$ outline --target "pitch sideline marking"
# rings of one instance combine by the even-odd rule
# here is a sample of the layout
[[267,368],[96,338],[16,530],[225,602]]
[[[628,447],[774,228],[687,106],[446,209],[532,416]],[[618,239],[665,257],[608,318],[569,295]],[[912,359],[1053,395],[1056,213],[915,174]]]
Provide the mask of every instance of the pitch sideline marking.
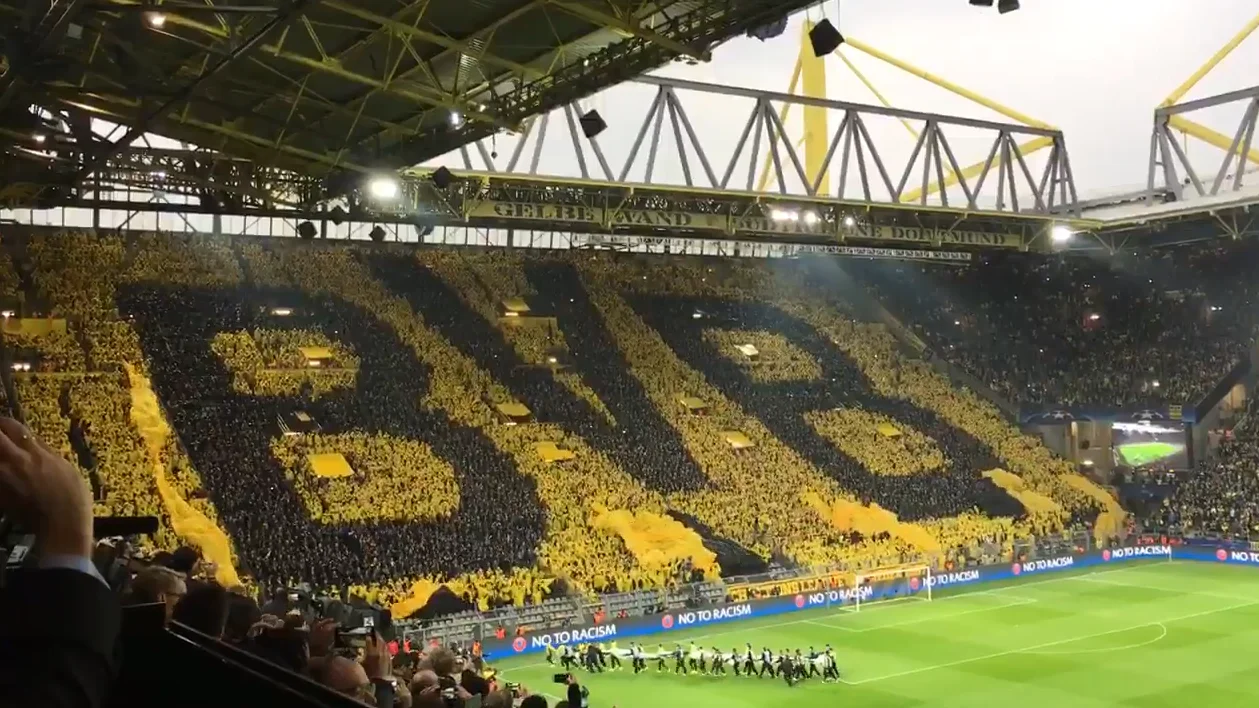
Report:
[[1038,650],[1066,644],[1086,639],[1107,636],[1140,628],[1201,617],[1258,605],[1259,601],[1251,601],[1227,606],[1131,626],[1023,647],[988,654],[894,673],[856,681],[842,681],[849,685],[861,685],[933,671],[1021,653],[1033,653]]
[[841,625],[829,624],[820,620],[809,620],[808,623],[853,633],[862,633],[934,621],[947,620],[977,613],[994,611],[1033,604],[1039,602],[1035,599],[1010,596],[1013,601],[1005,604],[992,606],[974,608],[960,612],[942,615],[932,615],[862,628],[854,628]]
[[1121,587],[1152,590],[1168,593],[1178,593],[1238,601],[1251,599],[1238,595],[1205,592],[1193,590],[1166,588],[1137,583],[1126,583],[1108,579],[1094,578],[1086,576],[1080,576],[1071,578],[1079,581]]
[[[1008,589],[1020,589],[1025,587],[1073,580],[1084,576],[1074,575],[1066,577],[1058,576],[1023,582],[1006,588],[968,591],[934,600],[930,602],[941,602],[956,598],[966,597],[977,594],[1003,594]],[[798,619],[762,625],[756,627],[725,630],[688,638],[692,641],[738,633],[755,631],[812,622],[814,619]],[[1140,569],[1145,564],[1136,564],[1087,572],[1086,576],[1105,575]],[[512,671],[517,671],[548,666],[547,662],[537,662],[510,669]],[[842,609],[821,617],[818,619],[829,619],[852,613],[852,610]],[[877,607],[888,603],[872,603]],[[1177,561],[1168,561],[1169,564]]]

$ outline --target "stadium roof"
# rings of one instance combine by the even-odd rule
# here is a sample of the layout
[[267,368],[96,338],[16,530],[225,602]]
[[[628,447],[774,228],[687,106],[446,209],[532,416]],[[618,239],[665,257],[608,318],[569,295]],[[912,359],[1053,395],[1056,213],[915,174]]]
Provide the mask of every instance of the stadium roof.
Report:
[[102,143],[79,176],[146,131],[263,164],[324,176],[344,168],[407,167],[503,129],[517,129],[524,118],[556,108],[675,59],[707,60],[711,47],[733,36],[777,22],[809,0],[455,0],[234,0],[230,6],[217,0],[70,0],[58,4],[42,0],[34,12],[14,0],[0,0],[0,38],[9,70],[0,77],[0,112],[34,104],[59,112],[85,113],[128,127],[127,136]]

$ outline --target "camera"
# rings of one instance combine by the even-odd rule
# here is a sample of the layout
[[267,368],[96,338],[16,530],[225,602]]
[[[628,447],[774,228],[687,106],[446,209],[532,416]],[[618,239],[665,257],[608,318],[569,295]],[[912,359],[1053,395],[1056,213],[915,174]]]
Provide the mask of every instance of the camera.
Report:
[[447,705],[455,705],[458,696],[457,689],[458,685],[455,679],[449,676],[440,676],[439,680],[440,696]]

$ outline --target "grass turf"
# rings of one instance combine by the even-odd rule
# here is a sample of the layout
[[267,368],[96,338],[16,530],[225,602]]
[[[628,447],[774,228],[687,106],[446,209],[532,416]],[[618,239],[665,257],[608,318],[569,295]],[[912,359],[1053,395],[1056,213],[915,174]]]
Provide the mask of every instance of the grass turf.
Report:
[[1179,453],[1183,451],[1185,445],[1154,441],[1142,443],[1132,443],[1119,446],[1120,455],[1124,459],[1125,463],[1133,467],[1140,467]]
[[[717,646],[727,652],[748,642],[777,651],[833,644],[844,683],[827,685],[814,678],[789,689],[782,680],[657,674],[652,660],[648,672],[637,676],[629,671],[577,676],[589,689],[592,708],[663,708],[732,708],[787,705],[842,705],[849,708],[967,707],[1016,703],[1019,708],[1183,708],[1212,708],[1259,705],[1259,685],[1252,680],[1259,662],[1259,572],[1246,567],[1163,561],[1130,563],[1000,584],[984,584],[926,601],[894,602],[853,611],[818,610],[643,637],[646,651],[695,638],[706,648]],[[564,691],[550,681],[556,670],[535,654],[496,663],[503,675],[541,693],[562,696]]]

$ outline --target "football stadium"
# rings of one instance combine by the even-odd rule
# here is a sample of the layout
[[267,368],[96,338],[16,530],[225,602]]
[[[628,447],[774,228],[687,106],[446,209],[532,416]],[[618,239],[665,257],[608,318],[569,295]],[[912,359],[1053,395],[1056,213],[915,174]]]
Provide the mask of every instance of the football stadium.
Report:
[[289,0],[282,3],[163,0],[0,0],[0,644],[0,704],[25,707],[542,708],[843,706],[1255,706],[1259,637],[1259,243],[1258,16],[1242,2],[1203,9],[1167,0],[909,0],[822,2],[799,0]]

